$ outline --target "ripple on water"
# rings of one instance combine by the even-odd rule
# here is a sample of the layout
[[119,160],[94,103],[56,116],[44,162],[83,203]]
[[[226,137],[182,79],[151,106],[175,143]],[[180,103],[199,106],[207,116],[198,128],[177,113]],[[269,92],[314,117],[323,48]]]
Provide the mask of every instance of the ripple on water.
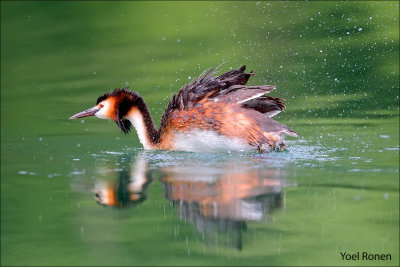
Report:
[[36,175],[36,172],[28,171],[18,171],[18,174],[23,175],[29,175],[33,176]]
[[102,151],[100,152],[105,154],[112,155],[123,155],[124,153],[125,152],[121,152],[109,151]]
[[[90,154],[94,157],[106,160],[110,157],[113,158],[116,156],[123,162],[135,157],[139,154],[145,156],[147,160],[150,164],[149,168],[160,168],[182,164],[182,162],[189,162],[195,166],[219,166],[226,163],[251,166],[252,167],[283,167],[289,164],[301,165],[315,167],[322,162],[336,161],[341,158],[331,155],[337,152],[345,151],[348,149],[343,147],[327,148],[321,145],[310,145],[310,142],[304,139],[287,141],[288,149],[282,152],[275,152],[260,154],[256,152],[250,153],[231,152],[229,153],[199,153],[175,151],[147,151],[142,148],[124,148],[123,151],[102,151],[96,154]],[[352,160],[360,160],[360,157],[351,157]],[[310,163],[311,160],[312,164],[304,165],[306,163]]]
[[352,169],[348,170],[348,172],[380,172],[383,170],[381,169]]
[[400,149],[399,147],[392,147],[390,148],[385,148],[385,150],[392,151],[399,151]]

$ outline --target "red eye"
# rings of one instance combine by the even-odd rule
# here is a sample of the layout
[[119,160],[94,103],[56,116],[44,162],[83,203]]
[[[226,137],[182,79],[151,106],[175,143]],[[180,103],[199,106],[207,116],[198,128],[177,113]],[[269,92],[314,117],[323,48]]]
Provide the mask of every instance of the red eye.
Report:
[[102,104],[100,104],[99,107],[102,108],[105,106]]

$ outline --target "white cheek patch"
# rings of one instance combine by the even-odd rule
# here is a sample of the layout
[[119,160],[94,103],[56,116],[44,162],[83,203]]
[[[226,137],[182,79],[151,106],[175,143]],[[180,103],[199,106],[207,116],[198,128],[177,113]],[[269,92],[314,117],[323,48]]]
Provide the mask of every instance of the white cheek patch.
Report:
[[111,119],[107,116],[107,112],[105,112],[104,107],[103,108],[99,110],[99,111],[95,113],[95,116],[102,119]]
[[110,114],[109,109],[110,109],[110,105],[109,101],[104,101],[98,104],[102,104],[103,106],[99,111],[95,113],[95,116],[102,119],[111,119],[108,114]]

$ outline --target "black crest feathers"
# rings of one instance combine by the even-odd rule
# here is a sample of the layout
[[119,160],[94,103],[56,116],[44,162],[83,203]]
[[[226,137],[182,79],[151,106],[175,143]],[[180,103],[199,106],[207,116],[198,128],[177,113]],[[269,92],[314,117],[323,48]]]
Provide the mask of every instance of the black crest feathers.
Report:
[[119,88],[115,89],[111,92],[98,97],[96,105],[112,96],[115,100],[115,104],[116,112],[115,121],[116,123],[124,133],[124,134],[128,134],[131,130],[132,125],[130,121],[124,118],[127,113],[130,109],[132,105],[134,105],[138,98],[142,99],[140,95],[128,89],[129,87]]

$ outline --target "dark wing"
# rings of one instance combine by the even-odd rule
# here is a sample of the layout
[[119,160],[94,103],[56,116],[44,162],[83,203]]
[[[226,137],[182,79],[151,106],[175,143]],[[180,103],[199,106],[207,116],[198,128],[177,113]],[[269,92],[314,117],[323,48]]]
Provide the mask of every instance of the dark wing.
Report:
[[273,117],[285,108],[284,98],[276,98],[268,96],[261,96],[256,98],[255,98],[245,102],[243,104],[244,107],[253,109],[268,116],[269,117]]
[[249,78],[254,73],[244,73],[245,67],[246,66],[242,66],[239,70],[233,70],[225,73],[217,77],[211,76],[216,73],[216,68],[204,71],[200,76],[189,84],[183,87],[179,90],[178,94],[173,96],[169,104],[173,109],[183,110],[191,107],[197,102],[202,99],[206,97],[211,97],[223,91],[232,86],[238,85],[242,85],[246,84]]
[[215,102],[236,103],[244,105],[244,106],[266,114],[269,116],[275,115],[285,107],[282,99],[262,96],[276,88],[270,85],[254,86],[245,86],[253,72],[245,73],[245,64],[242,67],[237,70],[232,70],[216,77],[212,77],[217,72],[217,68],[211,69],[203,72],[199,77],[189,84],[181,88],[177,95],[174,94],[163,115],[161,122],[161,129],[166,125],[171,114],[176,110],[183,110],[191,108],[197,103],[203,100],[214,100]]

